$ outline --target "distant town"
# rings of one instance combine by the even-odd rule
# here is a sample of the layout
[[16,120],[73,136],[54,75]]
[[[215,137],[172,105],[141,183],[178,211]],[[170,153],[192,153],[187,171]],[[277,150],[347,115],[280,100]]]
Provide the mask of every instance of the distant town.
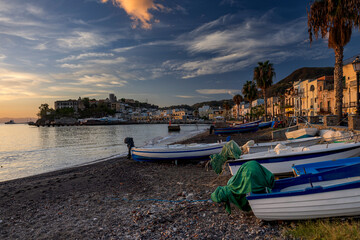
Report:
[[[48,104],[42,104],[39,108],[40,110],[38,114],[40,124],[47,124],[51,123],[60,124],[73,124],[77,123],[88,124],[97,124],[106,123],[110,124],[123,123],[162,123],[171,121],[180,123],[203,122],[208,122],[230,120],[250,121],[250,120],[266,118],[287,118],[297,116],[309,117],[314,116],[335,115],[335,109],[334,78],[333,74],[306,79],[292,79],[290,86],[281,92],[276,92],[277,96],[264,97],[265,92],[260,90],[253,82],[248,81],[244,86],[242,92],[243,96],[239,94],[234,96],[233,99],[200,103],[196,104],[192,106],[184,105],[161,108],[155,105],[138,101],[133,99],[122,98],[118,99],[114,93],[110,93],[108,98],[99,100],[80,97],[76,99],[54,101],[55,109],[51,109]],[[356,113],[356,74],[352,66],[353,58],[344,61],[343,70],[343,111],[344,115]],[[252,89],[255,93],[251,94]]]

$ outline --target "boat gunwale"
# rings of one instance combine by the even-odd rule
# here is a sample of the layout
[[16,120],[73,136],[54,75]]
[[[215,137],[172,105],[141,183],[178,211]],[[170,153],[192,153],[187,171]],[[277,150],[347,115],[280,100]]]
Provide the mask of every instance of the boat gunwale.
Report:
[[[329,148],[320,149],[316,150],[293,152],[286,152],[285,151],[283,155],[263,156],[256,156],[252,158],[248,157],[252,154],[243,155],[247,158],[243,158],[232,160],[228,160],[227,162],[230,166],[239,165],[240,165],[248,161],[254,160],[257,161],[262,164],[265,163],[272,163],[290,161],[294,160],[298,160],[306,158],[310,158],[309,155],[313,155],[311,158],[322,156],[331,155],[331,154],[343,152],[352,150],[356,149],[360,147],[360,143],[353,143],[355,144],[347,143],[352,145],[352,146],[345,144],[337,146],[336,145],[336,149],[328,150]],[[257,153],[253,153],[260,155],[261,152]]]

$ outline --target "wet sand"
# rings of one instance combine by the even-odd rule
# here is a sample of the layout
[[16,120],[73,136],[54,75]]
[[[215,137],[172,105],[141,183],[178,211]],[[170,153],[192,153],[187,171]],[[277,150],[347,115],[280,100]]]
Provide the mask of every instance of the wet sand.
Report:
[[[221,176],[217,176],[214,172],[205,168],[203,164],[175,164],[142,163],[124,158],[119,158],[93,164],[0,183],[0,239],[265,239],[282,238],[280,234],[281,225],[276,222],[271,223],[258,220],[252,213],[244,213],[233,206],[231,216],[226,213],[223,205],[209,201],[211,193],[220,185],[225,185],[231,176],[228,172]],[[266,141],[268,134],[265,130],[254,133],[233,135],[233,139],[241,144],[251,139]],[[214,142],[222,138],[204,133],[183,142]]]

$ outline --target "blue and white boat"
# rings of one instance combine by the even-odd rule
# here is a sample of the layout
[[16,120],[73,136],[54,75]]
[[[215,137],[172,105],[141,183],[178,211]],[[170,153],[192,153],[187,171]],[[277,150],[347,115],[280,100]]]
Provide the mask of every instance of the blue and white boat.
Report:
[[271,121],[267,122],[260,122],[259,125],[260,130],[261,129],[265,128],[269,128],[273,126],[274,125],[274,121]]
[[259,127],[259,123],[250,123],[248,124],[238,125],[229,127],[221,128],[214,128],[214,134],[218,135],[219,134],[228,134],[241,133],[250,132],[254,132],[258,131]]
[[274,174],[283,174],[292,173],[292,165],[320,162],[339,159],[360,156],[360,143],[353,143],[343,143],[321,144],[305,147],[299,147],[293,148],[289,147],[276,149],[266,152],[262,152],[242,155],[240,159],[230,160],[227,162],[231,172],[234,176],[242,164],[248,161],[254,160],[258,162]]
[[212,154],[220,153],[222,149],[226,142],[219,142],[221,143],[201,144],[189,144],[185,145],[181,144],[177,144],[164,146],[144,147],[135,147],[131,149],[132,158],[137,161],[159,161],[184,160],[209,160]]
[[320,162],[305,164],[296,165],[292,167],[295,176],[298,176],[312,173],[313,174],[314,174],[335,169],[341,167],[352,165],[360,163],[360,157],[353,157],[355,158],[350,158],[340,159],[328,161]]
[[256,217],[265,220],[294,220],[320,218],[328,217],[349,216],[353,216],[360,215],[360,163],[355,165],[347,166],[315,174],[307,174],[292,178],[283,179],[275,181],[274,186],[270,193],[257,194],[251,193],[247,197],[252,210]]

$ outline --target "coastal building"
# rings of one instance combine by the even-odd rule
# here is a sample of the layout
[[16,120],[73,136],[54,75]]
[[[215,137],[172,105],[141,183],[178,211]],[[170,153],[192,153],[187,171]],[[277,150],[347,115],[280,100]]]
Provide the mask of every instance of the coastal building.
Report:
[[294,107],[294,97],[295,93],[294,86],[291,86],[291,87],[285,90],[284,97],[284,101],[283,105],[285,116],[289,117],[294,116],[295,112]]
[[203,106],[198,109],[199,117],[202,118],[209,118],[209,114],[212,114],[213,113],[213,109],[209,106],[207,105],[205,105]]
[[356,108],[357,94],[356,96],[357,87],[356,74],[351,63],[355,60],[356,56],[350,58],[343,61],[343,76],[345,81],[344,85],[343,94],[343,111],[348,114],[355,114],[356,112]]
[[279,97],[271,97],[267,98],[267,114],[272,117],[274,117],[280,115],[280,106],[279,101],[280,101]]
[[259,106],[264,104],[264,99],[257,99],[253,101],[252,102],[252,107],[254,107]]
[[247,116],[245,115],[250,114],[250,103],[247,103],[243,102],[245,103],[241,104],[240,109],[240,114],[243,116]]
[[224,115],[226,115],[226,111],[223,109],[220,108],[218,109],[213,110],[213,113],[209,114],[209,119],[214,120],[223,118],[227,117]]
[[111,103],[115,103],[117,100],[117,96],[116,98],[115,94],[111,93],[110,95],[109,93],[109,99]]
[[186,114],[185,110],[176,110],[174,109],[171,115],[172,117],[172,119],[177,120],[185,120],[187,116],[187,112]]
[[79,109],[79,101],[80,103],[81,102],[81,98],[80,100],[73,100],[69,99],[71,100],[59,101],[55,101],[54,106],[55,106],[55,110],[67,108],[71,108],[75,110],[73,111],[77,113]]
[[334,77],[332,76],[324,76],[317,79],[318,83],[318,90],[317,94],[318,98],[318,102],[317,115],[333,115],[335,112],[335,106],[334,85]]
[[334,80],[333,76],[322,76],[315,79],[311,79],[301,80],[294,82],[292,87],[286,89],[284,96],[285,100],[284,104],[285,112],[286,116],[312,116],[332,114],[334,113],[335,102],[334,97]]

